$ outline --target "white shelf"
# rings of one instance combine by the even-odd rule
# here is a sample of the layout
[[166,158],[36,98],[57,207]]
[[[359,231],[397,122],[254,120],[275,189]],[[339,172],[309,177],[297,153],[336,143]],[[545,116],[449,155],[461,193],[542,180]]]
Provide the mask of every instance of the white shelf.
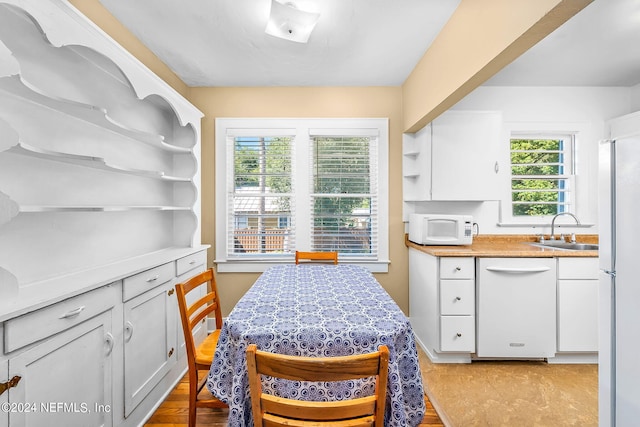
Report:
[[[25,112],[45,120],[51,120],[52,112],[55,116],[62,114],[69,116],[114,132],[129,138],[169,152],[182,153],[191,153],[190,148],[176,146],[166,143],[162,135],[153,134],[129,128],[117,122],[109,116],[107,111],[98,107],[60,98],[49,96],[31,85],[18,75],[0,78],[0,90],[4,96],[16,98],[23,101]],[[8,99],[0,100],[0,108],[9,101]]]
[[0,282],[8,278],[19,294],[32,283],[65,276],[74,271],[94,271],[104,265],[164,250],[171,247],[186,248],[200,246],[200,125],[202,113],[82,16],[68,13],[66,1],[6,0],[0,6],[0,173]]
[[19,213],[33,213],[56,212],[115,212],[138,211],[189,211],[191,207],[165,206],[66,206],[44,205],[23,205],[19,207]]
[[84,166],[113,172],[133,175],[143,177],[179,182],[190,182],[190,178],[182,177],[170,176],[161,171],[145,170],[136,169],[110,164],[103,157],[97,157],[52,151],[32,146],[21,142],[7,151],[12,153],[54,161]]

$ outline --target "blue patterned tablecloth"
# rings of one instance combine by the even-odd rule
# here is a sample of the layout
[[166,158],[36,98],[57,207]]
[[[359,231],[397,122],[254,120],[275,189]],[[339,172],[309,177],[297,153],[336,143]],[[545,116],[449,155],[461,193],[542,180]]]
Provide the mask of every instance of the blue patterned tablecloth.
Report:
[[[423,420],[425,409],[422,380],[414,336],[408,319],[368,270],[352,265],[292,265],[273,266],[263,273],[252,287],[241,299],[224,322],[213,362],[207,380],[207,387],[214,395],[229,405],[229,427],[247,427],[253,425],[245,353],[248,344],[255,343],[259,349],[276,353],[309,356],[334,356],[373,352],[382,344],[388,345],[390,357],[385,426],[405,427],[418,425]],[[320,385],[280,380],[269,384],[272,393],[299,399],[326,400],[350,398],[371,392],[371,381],[350,381]]]

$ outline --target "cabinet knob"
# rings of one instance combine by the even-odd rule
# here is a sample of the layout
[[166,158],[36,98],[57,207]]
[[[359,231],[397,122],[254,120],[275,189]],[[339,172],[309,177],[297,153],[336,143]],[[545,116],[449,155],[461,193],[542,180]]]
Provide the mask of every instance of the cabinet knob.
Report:
[[461,337],[463,335],[461,333],[457,333],[456,335],[457,337]]
[[454,269],[457,271],[461,271],[461,266],[460,268],[459,266]]
[[461,296],[460,298],[459,296],[455,298],[456,301],[460,301],[461,300]]

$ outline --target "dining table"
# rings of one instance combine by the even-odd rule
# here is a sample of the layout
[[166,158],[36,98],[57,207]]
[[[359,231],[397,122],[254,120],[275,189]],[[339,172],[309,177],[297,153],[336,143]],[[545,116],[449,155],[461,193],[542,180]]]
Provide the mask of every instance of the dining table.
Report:
[[[228,426],[233,427],[247,427],[253,425],[245,351],[249,344],[256,344],[260,350],[289,355],[326,357],[350,355],[377,351],[380,345],[387,345],[390,355],[384,425],[398,427],[416,426],[421,423],[425,412],[425,404],[422,379],[415,339],[409,320],[369,270],[359,265],[345,264],[330,265],[320,264],[281,264],[266,269],[240,300],[224,320],[206,384],[210,392],[229,406]],[[369,379],[331,383],[308,383],[263,377],[263,385],[270,393],[285,397],[306,400],[344,400],[373,393],[374,379]]]

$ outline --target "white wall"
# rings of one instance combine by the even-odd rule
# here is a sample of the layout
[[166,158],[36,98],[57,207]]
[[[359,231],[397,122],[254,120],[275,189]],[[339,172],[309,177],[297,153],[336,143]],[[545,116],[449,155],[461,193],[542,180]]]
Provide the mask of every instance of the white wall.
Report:
[[638,111],[640,111],[640,84],[635,86],[630,89],[631,99],[631,112]]
[[[508,129],[512,123],[526,124],[531,122],[531,128],[535,129],[537,123],[564,125],[571,124],[583,129],[577,140],[576,186],[578,190],[576,201],[577,212],[582,223],[592,226],[571,231],[581,234],[597,234],[597,186],[598,164],[598,141],[605,138],[605,121],[629,113],[640,108],[640,85],[633,88],[567,87],[501,87],[481,86],[458,103],[451,109],[464,110],[488,110],[501,111],[505,125],[504,152],[503,162],[508,162]],[[550,226],[510,226],[500,225],[500,202],[494,201],[485,202],[425,202],[416,209],[422,212],[442,212],[471,214],[479,225],[481,234],[525,234],[550,233]],[[505,182],[505,189],[509,188]]]

